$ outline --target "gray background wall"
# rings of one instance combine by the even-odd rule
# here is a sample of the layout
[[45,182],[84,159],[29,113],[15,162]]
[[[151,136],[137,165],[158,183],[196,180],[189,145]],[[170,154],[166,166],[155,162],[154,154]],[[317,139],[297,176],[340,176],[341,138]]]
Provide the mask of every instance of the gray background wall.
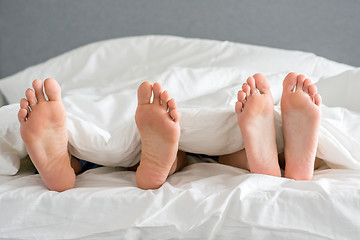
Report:
[[308,51],[333,60],[360,67],[360,1],[354,0],[253,0],[102,0],[0,0],[0,78],[7,76],[32,65],[39,63],[72,49],[94,41],[127,36],[153,34],[160,34],[233,41],[289,49]]

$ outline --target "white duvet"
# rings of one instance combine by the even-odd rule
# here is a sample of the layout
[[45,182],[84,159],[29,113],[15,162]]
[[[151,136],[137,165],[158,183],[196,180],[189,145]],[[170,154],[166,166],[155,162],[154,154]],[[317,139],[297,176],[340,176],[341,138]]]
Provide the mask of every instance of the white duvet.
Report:
[[322,117],[317,156],[323,159],[331,169],[316,172],[313,182],[305,182],[248,173],[243,170],[211,163],[197,163],[172,176],[159,190],[144,191],[135,187],[134,173],[111,167],[95,169],[78,176],[75,189],[60,193],[46,191],[38,175],[30,175],[31,171],[24,171],[14,176],[0,176],[0,238],[17,238],[68,239],[122,236],[130,239],[151,236],[155,238],[214,238],[305,239],[350,239],[359,235],[360,181],[360,106],[357,92],[360,87],[360,70],[349,66],[333,62],[309,53],[268,48],[234,43],[163,36],[149,36],[112,40],[96,43],[77,49],[0,81],[0,89],[11,105],[0,109],[0,152],[1,175],[15,174],[26,152],[19,134],[19,125],[16,119],[18,107],[17,103],[34,79],[52,77],[58,80],[63,90],[63,100],[68,113],[70,151],[80,158],[108,166],[131,166],[139,160],[141,144],[134,120],[136,105],[136,90],[142,81],[160,82],[175,100],[182,115],[180,149],[191,152],[215,155],[230,153],[242,149],[243,145],[234,110],[237,92],[248,76],[260,71],[269,78],[275,105],[275,117],[279,152],[283,147],[281,132],[281,117],[278,105],[284,76],[291,71],[305,74],[315,82],[323,98]]

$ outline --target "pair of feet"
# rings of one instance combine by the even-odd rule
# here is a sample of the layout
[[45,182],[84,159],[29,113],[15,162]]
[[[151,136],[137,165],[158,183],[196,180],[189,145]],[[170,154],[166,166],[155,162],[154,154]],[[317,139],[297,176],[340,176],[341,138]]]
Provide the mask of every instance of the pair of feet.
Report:
[[[51,190],[62,191],[72,188],[75,182],[75,176],[81,169],[78,162],[70,155],[67,149],[68,139],[66,125],[66,112],[61,99],[61,88],[54,79],[46,79],[43,85],[40,79],[33,82],[33,90],[29,89],[25,92],[26,97],[21,100],[18,116],[21,126],[21,134],[29,155],[45,184]],[[142,157],[136,172],[136,180],[139,187],[145,189],[155,189],[160,187],[169,175],[182,168],[186,163],[186,153],[177,150],[180,136],[180,115],[177,111],[175,101],[170,98],[167,91],[162,91],[160,84],[145,82],[140,85],[138,92],[138,105],[135,118],[142,142]],[[284,79],[284,89],[281,102],[286,163],[285,176],[294,179],[311,180],[313,171],[320,117],[319,107],[321,100],[310,80],[301,75],[291,73]],[[246,150],[246,154],[235,153],[230,156],[240,162],[245,160],[251,172],[280,176],[280,171],[277,154],[273,113],[273,102],[268,81],[263,75],[257,74],[248,79],[238,94],[238,101],[235,107]],[[43,87],[48,98],[46,101],[43,91]]]
[[[27,89],[25,93],[26,98],[21,99],[18,117],[21,126],[20,131],[28,153],[43,181],[49,190],[62,191],[73,188],[75,183],[75,176],[82,171],[80,164],[68,151],[68,134],[66,126],[66,111],[61,98],[61,89],[58,83],[53,79],[49,78],[43,82],[37,79],[32,82],[33,89]],[[162,92],[161,85],[157,83],[153,85],[148,82],[143,82],[139,88],[138,93],[138,101],[139,103],[136,114],[136,121],[141,136],[142,144],[142,154],[141,163],[137,169],[136,177],[139,187],[147,189],[160,187],[168,176],[182,167],[182,163],[176,161],[177,158],[184,160],[186,156],[184,152],[178,152],[178,143],[180,135],[180,129],[179,122],[180,116],[176,109],[175,101],[169,99],[169,95],[166,91]],[[152,103],[149,102],[154,92],[154,98]],[[46,99],[44,92],[45,92],[48,99]]]
[[[289,73],[285,78],[283,82],[283,89],[281,101],[282,128],[284,140],[285,177],[297,180],[311,180],[313,175],[316,153],[320,120],[320,110],[321,98],[317,91],[316,86],[312,84],[311,80],[302,75],[294,73]],[[256,73],[253,77],[249,77],[242,87],[242,90],[238,92],[238,102],[236,102],[235,110],[238,117],[238,122],[243,138],[246,154],[248,167],[251,172],[271,175],[276,176],[281,176],[276,143],[276,136],[274,124],[273,101],[269,83],[263,75]]]

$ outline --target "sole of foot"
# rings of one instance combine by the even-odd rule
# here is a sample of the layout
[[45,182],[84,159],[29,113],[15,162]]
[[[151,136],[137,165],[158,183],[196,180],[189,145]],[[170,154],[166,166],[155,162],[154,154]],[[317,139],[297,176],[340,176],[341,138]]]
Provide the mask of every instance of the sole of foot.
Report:
[[261,74],[256,74],[252,77],[249,77],[246,83],[243,84],[242,89],[238,93],[238,101],[236,102],[235,109],[238,119],[238,123],[240,128],[244,144],[250,172],[254,173],[271,175],[281,177],[281,172],[278,162],[276,142],[275,128],[274,124],[273,101],[268,80]]
[[283,83],[283,91],[281,101],[281,107],[283,126],[285,165],[285,177],[297,180],[311,180],[313,175],[314,168],[314,164],[318,142],[318,136],[320,120],[320,110],[321,98],[317,91],[316,86],[312,84],[311,80],[302,75],[301,76],[293,72],[287,75]]
[[[142,146],[141,160],[136,172],[136,181],[139,188],[146,189],[156,189],[162,186],[169,174],[177,158],[179,140],[180,136],[180,115],[176,108],[175,100],[170,98],[167,91],[163,91],[161,86],[158,82],[153,85],[149,82],[143,82],[138,89],[138,105],[135,117],[136,123],[140,134]],[[152,94],[153,98],[151,103]]]
[[[45,79],[44,84],[38,79],[33,81],[33,89],[29,89],[25,92],[26,98],[21,99],[18,117],[21,127],[21,135],[26,147],[28,153],[31,159],[38,171],[43,181],[49,190],[62,191],[73,188],[75,181],[75,174],[70,162],[71,157],[67,149],[68,139],[66,124],[66,111],[61,99],[61,90],[59,84],[53,79]],[[45,92],[48,99],[45,98],[43,87]]]

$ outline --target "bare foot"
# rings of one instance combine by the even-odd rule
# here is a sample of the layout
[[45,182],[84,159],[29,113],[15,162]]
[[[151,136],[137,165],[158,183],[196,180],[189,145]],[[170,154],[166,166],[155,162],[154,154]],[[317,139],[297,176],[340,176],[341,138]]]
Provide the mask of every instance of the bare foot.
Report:
[[303,75],[299,75],[295,73],[289,73],[284,80],[283,85],[283,91],[281,101],[281,106],[283,126],[285,163],[285,177],[297,180],[311,180],[313,175],[314,165],[318,140],[318,136],[320,120],[320,110],[321,98],[317,91],[316,86],[312,84],[310,79],[308,79]]
[[238,100],[236,103],[235,110],[238,117],[238,121],[245,147],[246,154],[250,171],[253,173],[266,174],[280,177],[281,173],[278,162],[275,130],[273,110],[274,109],[272,96],[270,90],[270,86],[267,79],[261,74],[255,74],[254,77],[249,77],[246,83],[243,84],[242,89],[238,93]]
[[[136,179],[138,187],[144,189],[156,189],[162,186],[169,174],[175,171],[176,167],[173,166],[177,158],[178,150],[178,146],[180,135],[180,126],[179,124],[180,116],[177,111],[174,99],[170,99],[167,91],[162,92],[161,84],[157,83],[153,85],[149,82],[143,82],[138,89],[138,105],[135,117],[136,123],[140,134],[142,145],[142,153],[141,160],[136,172]],[[152,104],[151,102],[152,91],[154,96]]]
[[39,173],[43,181],[49,190],[62,191],[72,188],[75,182],[75,174],[70,162],[70,155],[67,149],[68,139],[66,124],[66,112],[61,99],[61,89],[57,82],[53,79],[45,79],[44,84],[45,92],[49,100],[46,100],[43,91],[43,85],[41,80],[38,79],[33,81],[33,86],[35,93],[31,88],[26,91],[26,98],[21,99],[18,116],[21,126],[21,135],[26,147],[28,153]]

